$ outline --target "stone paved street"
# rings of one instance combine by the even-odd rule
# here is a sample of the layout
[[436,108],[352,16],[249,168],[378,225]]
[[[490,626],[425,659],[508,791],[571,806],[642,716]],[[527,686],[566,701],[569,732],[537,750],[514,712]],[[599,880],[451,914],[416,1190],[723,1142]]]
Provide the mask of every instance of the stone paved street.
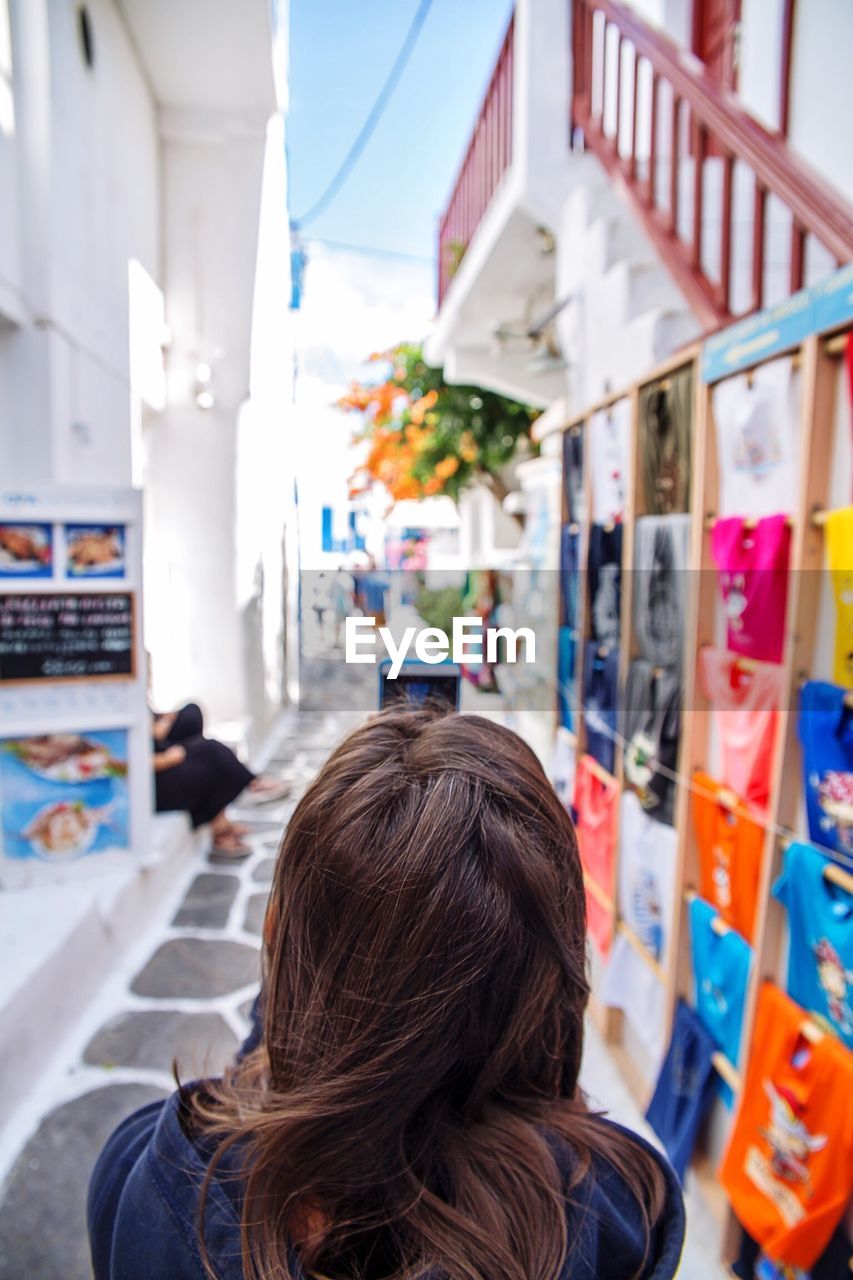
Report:
[[178,899],[164,908],[162,924],[123,974],[108,975],[89,1027],[81,1028],[77,1050],[51,1084],[57,1101],[44,1107],[42,1117],[9,1173],[0,1210],[0,1276],[16,1280],[92,1280],[84,1218],[88,1177],[104,1141],[122,1117],[173,1088],[172,1062],[185,1080],[221,1071],[248,1030],[248,1016],[258,983],[260,935],[277,844],[295,801],[347,726],[322,711],[288,715],[269,772],[286,774],[294,784],[286,804],[233,811],[237,818],[251,827],[252,857],[240,867],[211,867],[202,853],[181,888]]

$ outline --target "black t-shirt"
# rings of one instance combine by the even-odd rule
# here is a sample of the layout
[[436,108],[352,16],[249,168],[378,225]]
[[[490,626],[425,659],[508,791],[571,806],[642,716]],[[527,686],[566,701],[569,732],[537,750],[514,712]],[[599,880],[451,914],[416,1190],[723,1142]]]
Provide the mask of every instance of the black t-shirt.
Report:
[[634,788],[644,809],[661,822],[673,822],[675,783],[670,775],[676,772],[680,729],[681,705],[680,677],[677,670],[655,668],[648,660],[640,658],[631,663],[626,683],[621,732],[626,742],[624,750],[625,781]]
[[690,517],[686,515],[645,516],[636,522],[634,554],[633,607],[634,634],[643,657],[660,666],[679,666],[682,656],[685,602],[688,597],[688,578]]
[[688,367],[655,384],[643,388],[640,394],[639,413],[642,435],[642,471],[645,495],[645,509],[651,514],[665,515],[688,510],[689,499],[693,382],[692,369]]
[[622,537],[622,524],[608,526],[594,523],[589,530],[588,567],[588,585],[592,635],[601,644],[618,644],[620,626]]
[[583,434],[581,429],[570,429],[563,434],[563,467],[565,506],[568,522],[580,525],[584,522],[585,517],[583,451]]

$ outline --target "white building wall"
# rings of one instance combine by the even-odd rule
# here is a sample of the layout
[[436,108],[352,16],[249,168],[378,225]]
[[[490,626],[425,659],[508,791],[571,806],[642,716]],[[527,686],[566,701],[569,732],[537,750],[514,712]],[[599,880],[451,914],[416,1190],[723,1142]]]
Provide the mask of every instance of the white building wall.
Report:
[[[252,606],[252,592],[238,589],[238,548],[243,531],[238,522],[238,471],[241,412],[250,390],[250,341],[265,143],[264,127],[248,127],[236,136],[214,117],[190,118],[168,117],[163,164],[163,281],[167,325],[172,336],[166,363],[166,410],[147,416],[145,424],[146,562],[148,643],[155,656],[153,686],[159,704],[170,705],[191,696],[201,702],[215,721],[243,720],[254,709],[248,688],[256,673],[246,668],[244,611]],[[215,403],[208,409],[198,407],[196,374],[200,363],[212,368],[209,390]],[[242,434],[248,452],[253,446],[245,428]],[[243,502],[244,523],[253,515]],[[277,429],[285,431],[284,414]]]
[[[164,707],[197,695],[214,719],[262,725],[280,704],[283,618],[281,553],[285,502],[277,510],[264,487],[260,519],[251,495],[281,460],[290,398],[287,317],[289,258],[283,127],[273,79],[273,37],[267,0],[232,0],[212,13],[198,0],[183,0],[180,11],[151,0],[86,0],[95,45],[92,67],[84,59],[75,0],[0,0],[0,478],[4,486],[59,484],[127,486],[144,482],[147,518],[145,616],[146,644],[154,659],[154,696]],[[275,119],[276,187],[269,201],[265,261],[280,302],[253,309],[267,122]],[[264,333],[281,376],[262,378],[249,414],[243,413],[251,390],[250,345]],[[214,407],[205,412],[196,403],[198,365],[211,365]],[[278,101],[284,106],[286,12],[279,4]],[[241,64],[220,81],[217,68],[237,42]]]
[[853,64],[853,6],[846,0],[809,0],[808,6],[800,5],[795,30],[792,63],[789,136],[792,144],[849,199],[853,200],[853,133],[849,126],[850,98],[849,85],[850,69]]
[[159,169],[156,109],[132,45],[116,10],[109,0],[92,0],[89,9],[96,38],[94,69],[85,66],[76,29],[76,6],[44,0],[13,0],[9,8],[15,117],[11,130],[0,131],[0,310],[7,322],[0,326],[0,472],[10,483],[130,483],[130,396],[127,280],[129,259],[135,258],[156,273],[159,251]]

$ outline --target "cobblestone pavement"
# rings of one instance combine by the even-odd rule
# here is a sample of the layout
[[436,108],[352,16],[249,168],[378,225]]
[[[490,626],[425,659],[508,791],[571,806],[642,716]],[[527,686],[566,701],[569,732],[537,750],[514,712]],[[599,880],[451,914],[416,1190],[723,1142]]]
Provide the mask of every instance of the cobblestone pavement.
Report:
[[51,1084],[54,1099],[8,1174],[0,1207],[0,1276],[16,1280],[92,1280],[85,1224],[86,1191],[91,1169],[108,1135],[125,1115],[174,1088],[173,1062],[184,1080],[220,1072],[248,1030],[247,1016],[258,985],[260,935],[278,840],[298,796],[348,726],[349,716],[319,710],[288,715],[268,770],[291,778],[293,790],[286,804],[233,811],[235,817],[251,827],[252,857],[239,867],[212,867],[201,853],[160,925],[118,973],[110,975],[63,1068]]

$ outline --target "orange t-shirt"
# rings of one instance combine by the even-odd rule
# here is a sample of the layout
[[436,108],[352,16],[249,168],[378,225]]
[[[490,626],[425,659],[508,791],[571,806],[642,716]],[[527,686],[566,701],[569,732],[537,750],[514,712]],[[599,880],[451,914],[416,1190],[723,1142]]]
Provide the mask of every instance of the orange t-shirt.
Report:
[[765,829],[740,812],[734,813],[716,798],[725,788],[704,773],[696,772],[693,779],[695,789],[692,795],[693,822],[699,853],[700,876],[699,895],[717,908],[721,917],[748,941],[752,941],[765,839]]
[[577,816],[577,830],[580,856],[585,871],[608,894],[613,894],[615,858],[617,838],[619,789],[615,780],[605,781],[597,770],[595,761],[588,755],[582,755],[576,764],[575,805]]
[[812,1045],[802,1033],[805,1012],[769,982],[760,991],[745,1084],[731,1139],[721,1167],[720,1178],[740,1222],[774,1261],[809,1270],[824,1251],[843,1214],[853,1189],[853,1055],[833,1036],[827,1035]]

